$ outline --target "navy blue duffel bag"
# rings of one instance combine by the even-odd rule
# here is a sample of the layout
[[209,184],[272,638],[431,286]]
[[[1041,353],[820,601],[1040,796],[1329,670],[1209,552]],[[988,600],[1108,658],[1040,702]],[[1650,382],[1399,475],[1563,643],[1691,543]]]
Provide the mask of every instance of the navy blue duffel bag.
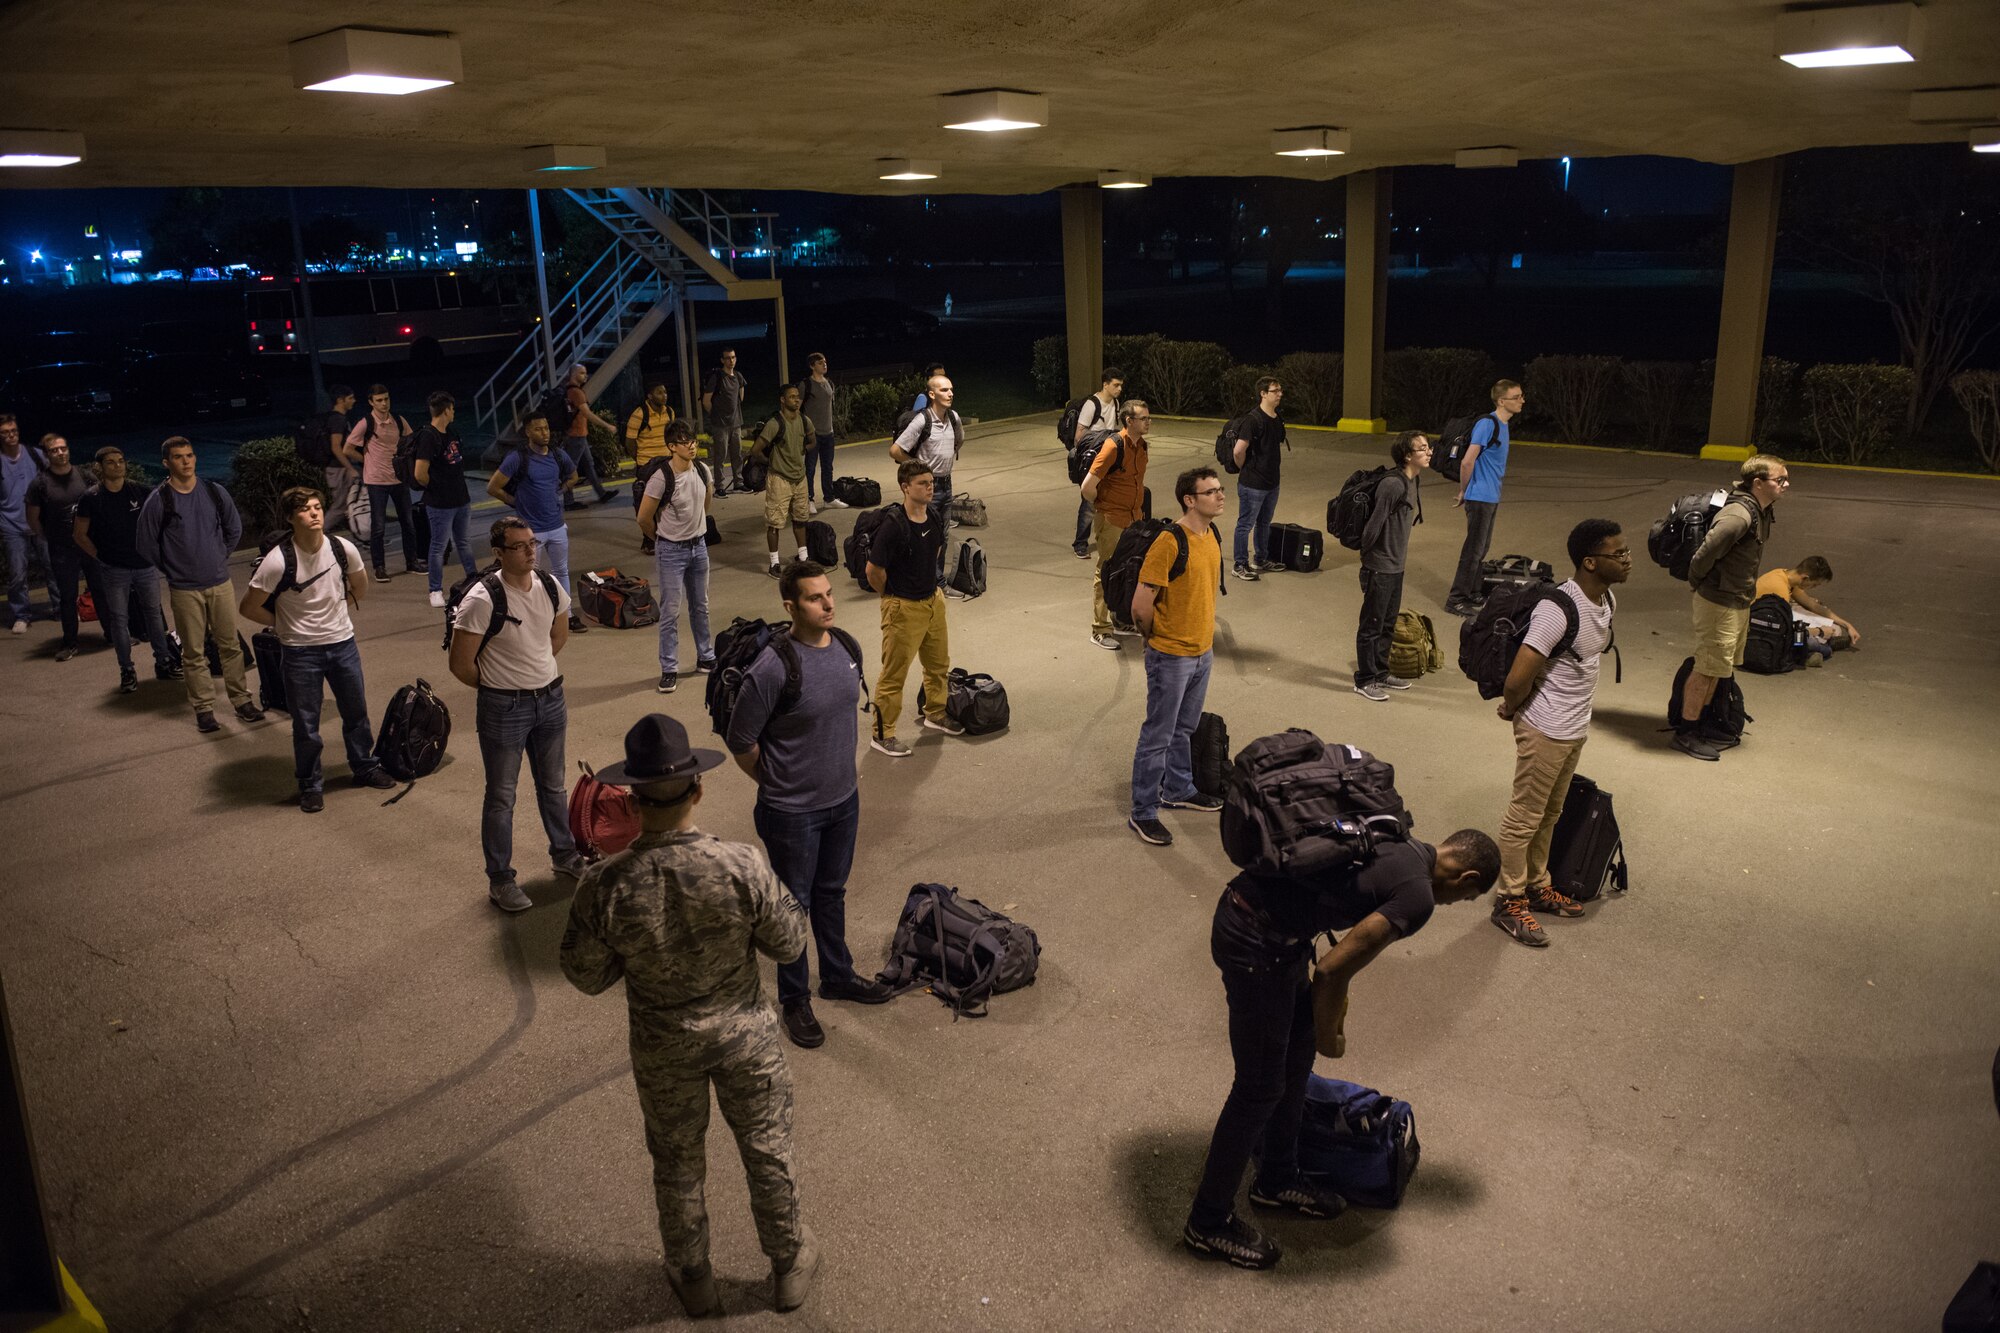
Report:
[[1299,1166],[1303,1173],[1358,1207],[1389,1209],[1398,1207],[1421,1154],[1411,1105],[1355,1083],[1312,1075],[1309,1082],[1299,1144]]

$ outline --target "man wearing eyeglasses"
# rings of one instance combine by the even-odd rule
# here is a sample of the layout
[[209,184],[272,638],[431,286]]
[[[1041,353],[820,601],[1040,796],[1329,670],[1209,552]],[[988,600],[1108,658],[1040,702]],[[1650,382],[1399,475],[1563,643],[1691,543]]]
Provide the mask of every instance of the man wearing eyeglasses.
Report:
[[485,777],[481,832],[490,901],[504,912],[521,912],[534,905],[517,884],[511,860],[514,804],[522,754],[526,752],[554,870],[575,877],[585,868],[569,831],[564,766],[567,713],[562,680],[556,661],[568,638],[569,592],[560,582],[535,566],[540,541],[522,517],[508,516],[494,521],[490,538],[502,567],[465,591],[453,620],[449,665],[455,678],[478,691],[476,725]]
[[1742,463],[1738,480],[1689,563],[1695,641],[1694,664],[1684,687],[1675,723],[1674,748],[1697,759],[1713,762],[1720,758],[1719,738],[1703,734],[1700,719],[1720,680],[1731,676],[1742,661],[1763,547],[1774,522],[1774,505],[1791,485],[1786,464],[1772,455],[1756,455]]
[[1093,579],[1092,642],[1110,652],[1122,649],[1103,592],[1103,567],[1111,558],[1126,528],[1144,517],[1144,480],[1149,456],[1145,439],[1150,429],[1150,410],[1144,401],[1134,399],[1120,409],[1121,429],[1101,444],[1081,485],[1081,498],[1094,507],[1092,537],[1098,561]]
[[1453,503],[1466,512],[1467,530],[1454,580],[1444,605],[1447,613],[1469,618],[1477,613],[1484,600],[1482,568],[1490,544],[1510,448],[1510,421],[1525,409],[1525,395],[1519,383],[1502,378],[1491,387],[1494,411],[1474,423],[1460,468],[1458,492]]
[[1611,647],[1616,603],[1610,589],[1630,578],[1632,552],[1619,524],[1595,517],[1576,524],[1566,543],[1576,573],[1533,608],[1521,647],[1516,652],[1497,712],[1512,724],[1517,759],[1511,798],[1498,838],[1501,868],[1492,922],[1524,946],[1545,947],[1550,942],[1533,913],[1569,918],[1584,916],[1583,906],[1554,887],[1547,865],[1553,834],[1588,734],[1601,656]]

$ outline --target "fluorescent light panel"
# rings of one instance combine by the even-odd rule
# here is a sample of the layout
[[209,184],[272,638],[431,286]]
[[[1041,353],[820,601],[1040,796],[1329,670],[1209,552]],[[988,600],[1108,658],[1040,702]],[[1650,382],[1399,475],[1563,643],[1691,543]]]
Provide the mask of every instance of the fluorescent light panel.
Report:
[[886,181],[911,182],[937,179],[941,173],[941,165],[938,161],[901,158],[877,159],[878,179]]
[[1923,13],[1912,3],[1898,3],[1790,11],[1778,15],[1775,31],[1775,55],[1790,65],[1806,69],[1912,62],[1921,56],[1924,31]]
[[82,161],[85,155],[84,138],[78,133],[7,129],[0,131],[0,167],[44,168],[71,165]]
[[462,63],[458,43],[452,38],[435,34],[342,28],[289,44],[295,86],[305,90],[378,94],[399,96],[454,84],[462,80]]
[[1098,173],[1098,184],[1105,189],[1136,189],[1149,187],[1152,182],[1150,174],[1118,170],[1105,170]]
[[1327,126],[1311,126],[1273,130],[1271,143],[1272,151],[1279,156],[1307,158],[1345,155],[1351,147],[1351,136],[1348,130]]
[[599,169],[606,165],[606,150],[601,146],[552,144],[536,146],[524,150],[524,158],[527,166],[537,171],[579,171]]
[[1002,89],[990,89],[942,95],[939,100],[944,115],[943,128],[986,132],[997,132],[1044,127],[1048,122],[1048,100],[1047,95]]
[[1974,152],[1985,153],[2000,153],[2000,125],[1973,130],[1968,137]]
[[1509,146],[1486,146],[1458,150],[1455,155],[1455,166],[1462,169],[1499,168],[1510,168],[1518,165],[1520,158],[1520,150]]

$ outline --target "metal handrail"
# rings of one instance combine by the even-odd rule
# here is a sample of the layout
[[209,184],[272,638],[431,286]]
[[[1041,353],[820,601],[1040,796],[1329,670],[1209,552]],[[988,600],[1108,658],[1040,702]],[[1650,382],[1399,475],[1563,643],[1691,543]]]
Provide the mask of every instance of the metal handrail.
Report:
[[[615,323],[621,330],[627,307],[640,298],[656,300],[665,295],[665,280],[648,260],[621,245],[612,245],[551,307],[548,335],[555,348],[558,362],[574,360],[587,343],[595,342]],[[546,375],[542,329],[537,328],[528,334],[473,397],[474,423],[498,431],[515,423],[532,404]]]

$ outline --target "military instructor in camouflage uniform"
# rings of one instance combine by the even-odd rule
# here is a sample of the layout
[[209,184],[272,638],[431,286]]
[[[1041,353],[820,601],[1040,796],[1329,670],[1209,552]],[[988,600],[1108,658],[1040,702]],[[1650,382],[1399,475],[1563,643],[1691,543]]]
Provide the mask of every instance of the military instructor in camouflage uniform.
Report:
[[800,958],[808,939],[808,922],[796,899],[776,878],[762,848],[705,836],[692,823],[702,792],[700,774],[725,762],[721,752],[692,749],[681,723],[658,713],[644,718],[626,735],[626,760],[596,772],[599,782],[631,788],[644,830],[630,848],[590,868],[579,883],[560,954],[563,973],[579,990],[595,995],[626,979],[632,1059],[651,1154],[668,1280],[691,1318],[723,1312],[711,1269],[703,1193],[710,1084],[744,1161],[760,1244],[773,1263],[775,1306],[790,1311],[804,1302],[818,1257],[811,1233],[800,1221],[792,1151],[793,1089],[774,1008],[762,993],[757,951],[783,964]]

